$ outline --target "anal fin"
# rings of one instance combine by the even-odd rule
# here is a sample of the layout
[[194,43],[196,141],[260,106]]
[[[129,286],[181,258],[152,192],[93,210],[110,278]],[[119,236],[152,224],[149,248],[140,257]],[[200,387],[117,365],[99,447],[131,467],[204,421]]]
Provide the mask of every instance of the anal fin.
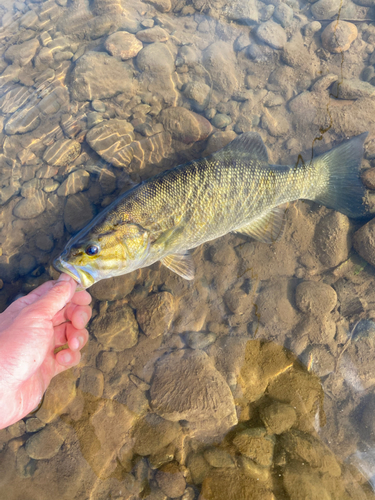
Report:
[[286,212],[288,205],[287,203],[274,208],[269,212],[254,220],[250,223],[234,231],[239,233],[244,234],[264,243],[272,243],[278,241],[281,237],[285,228],[286,218]]
[[172,254],[168,255],[161,259],[162,264],[177,274],[185,279],[190,280],[194,279],[195,272],[195,268],[193,260],[191,254],[187,253],[185,254]]

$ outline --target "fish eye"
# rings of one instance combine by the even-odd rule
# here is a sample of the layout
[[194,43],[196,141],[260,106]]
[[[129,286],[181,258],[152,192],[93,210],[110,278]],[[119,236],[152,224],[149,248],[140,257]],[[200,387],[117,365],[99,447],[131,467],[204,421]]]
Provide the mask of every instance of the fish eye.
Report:
[[91,245],[86,248],[85,253],[90,256],[96,255],[99,251],[99,247],[95,245]]

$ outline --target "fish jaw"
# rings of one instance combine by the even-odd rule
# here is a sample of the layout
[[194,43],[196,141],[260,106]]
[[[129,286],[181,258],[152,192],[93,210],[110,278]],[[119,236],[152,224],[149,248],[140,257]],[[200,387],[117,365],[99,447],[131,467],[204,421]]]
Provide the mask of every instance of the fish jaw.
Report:
[[82,290],[88,288],[94,284],[97,280],[86,270],[77,266],[73,266],[73,265],[63,260],[62,257],[59,257],[54,260],[53,265],[55,269],[63,273],[65,273],[72,277],[78,284],[78,289]]

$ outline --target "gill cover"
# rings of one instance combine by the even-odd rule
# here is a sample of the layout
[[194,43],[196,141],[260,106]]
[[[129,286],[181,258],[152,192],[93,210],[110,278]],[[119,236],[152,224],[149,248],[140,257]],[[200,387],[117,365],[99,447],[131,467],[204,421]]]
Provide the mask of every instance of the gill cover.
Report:
[[149,235],[148,231],[143,228],[137,224],[126,223],[122,223],[117,226],[116,231],[116,236],[121,242],[124,246],[128,257],[130,260],[134,260],[143,256],[147,251],[149,247],[150,243]]

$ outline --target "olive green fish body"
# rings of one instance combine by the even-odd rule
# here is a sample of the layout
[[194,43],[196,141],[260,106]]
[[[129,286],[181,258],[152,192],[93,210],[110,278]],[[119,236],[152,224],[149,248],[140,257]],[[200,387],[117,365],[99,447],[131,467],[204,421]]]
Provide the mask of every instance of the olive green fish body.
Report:
[[[259,135],[254,133],[246,133],[236,139],[222,150],[208,157],[182,165],[154,177],[124,194],[70,241],[57,264],[60,270],[70,271],[83,283],[125,273],[161,260],[165,265],[186,278],[191,279],[194,272],[183,256],[188,250],[233,231],[244,233],[264,242],[276,241],[282,232],[285,219],[285,203],[299,199],[315,200],[352,216],[361,216],[364,212],[363,202],[364,188],[360,181],[358,171],[363,152],[363,143],[367,134],[363,134],[305,164],[301,163],[294,167],[270,165],[266,149]],[[85,255],[86,249],[100,248],[98,255]]]

